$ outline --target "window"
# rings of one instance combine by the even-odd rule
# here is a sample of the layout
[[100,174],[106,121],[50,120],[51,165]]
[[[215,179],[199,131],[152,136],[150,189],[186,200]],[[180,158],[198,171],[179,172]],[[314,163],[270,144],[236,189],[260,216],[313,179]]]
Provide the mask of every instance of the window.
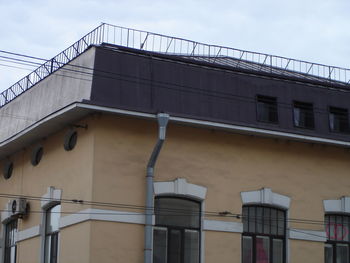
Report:
[[4,263],[15,263],[16,261],[16,250],[15,235],[17,231],[17,220],[13,220],[11,221],[5,225],[5,249],[4,254],[5,252],[4,259]]
[[313,107],[312,103],[309,103],[294,101],[293,108],[294,125],[297,127],[311,129],[315,128],[314,127],[314,118]]
[[286,224],[285,211],[271,207],[259,206],[243,206],[243,223],[242,246],[242,263],[285,263],[285,248]]
[[271,97],[259,95],[257,97],[257,120],[261,122],[277,123],[278,121],[277,100],[275,97]]
[[349,263],[350,261],[349,251],[350,241],[349,229],[350,225],[350,216],[342,215],[325,215],[325,222],[327,238],[327,242],[325,245],[325,263]]
[[61,205],[56,205],[46,211],[46,216],[45,237],[45,253],[44,257],[45,259],[45,263],[57,263],[58,251],[58,247],[59,225],[59,221],[60,215]]
[[200,203],[192,200],[169,197],[159,197],[155,199],[155,207],[156,225],[154,229],[153,246],[153,263],[199,263],[200,259]]
[[348,109],[347,111],[347,109],[332,107],[330,107],[329,110],[329,120],[330,130],[333,132],[338,132],[345,133],[349,132]]

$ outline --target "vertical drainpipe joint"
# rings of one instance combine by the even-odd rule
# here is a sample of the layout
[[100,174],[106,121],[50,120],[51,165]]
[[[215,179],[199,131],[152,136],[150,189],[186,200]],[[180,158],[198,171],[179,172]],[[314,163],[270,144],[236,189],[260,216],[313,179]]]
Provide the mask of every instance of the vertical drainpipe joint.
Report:
[[157,116],[159,128],[159,140],[163,140],[165,139],[166,131],[166,127],[169,120],[169,115],[165,113],[159,113]]

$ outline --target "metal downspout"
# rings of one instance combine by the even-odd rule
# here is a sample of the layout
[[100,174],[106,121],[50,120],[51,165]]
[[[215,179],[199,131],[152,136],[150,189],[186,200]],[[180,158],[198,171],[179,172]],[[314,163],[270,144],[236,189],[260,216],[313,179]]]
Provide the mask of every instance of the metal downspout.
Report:
[[159,113],[157,116],[159,129],[158,138],[156,145],[155,145],[147,166],[146,185],[146,198],[145,233],[145,242],[144,259],[144,263],[152,263],[153,259],[152,247],[153,243],[152,223],[154,208],[153,187],[154,167],[156,163],[157,159],[162,147],[164,140],[165,140],[166,128],[169,119],[169,115],[164,113]]

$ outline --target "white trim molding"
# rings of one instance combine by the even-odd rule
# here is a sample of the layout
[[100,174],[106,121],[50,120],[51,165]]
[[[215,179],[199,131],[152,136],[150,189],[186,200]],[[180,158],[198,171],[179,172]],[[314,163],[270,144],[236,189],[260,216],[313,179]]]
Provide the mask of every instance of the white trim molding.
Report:
[[324,211],[327,213],[350,213],[350,197],[346,196],[344,196],[339,199],[335,200],[324,200],[323,203],[324,207]]
[[241,192],[241,197],[243,205],[252,204],[265,204],[274,206],[282,208],[288,210],[290,206],[290,204],[291,198],[287,196],[272,192],[273,191],[269,188],[264,188],[255,191]]
[[228,232],[233,233],[242,233],[243,231],[243,224],[240,222],[234,222],[215,220],[209,220],[205,219],[203,223],[203,230],[208,231]]
[[28,239],[38,236],[40,236],[40,226],[38,225],[33,227],[17,232],[17,235],[16,242],[19,242]]
[[161,182],[154,182],[154,193],[156,196],[163,195],[170,195],[187,196],[201,201],[205,199],[207,190],[207,188],[202,186],[189,183],[188,183],[186,179],[182,178],[177,179],[173,181]]
[[77,213],[66,216],[60,218],[60,229],[66,227],[76,224],[91,220],[101,221],[116,222],[124,223],[141,224],[145,224],[145,215],[142,213],[110,210],[94,209],[89,208],[84,210],[78,211]]
[[324,242],[328,241],[327,240],[326,232],[324,231],[306,230],[302,229],[298,229],[290,228],[292,229],[288,229],[288,235],[290,239],[304,240],[307,241]]
[[41,208],[44,210],[48,210],[49,208],[58,204],[60,204],[61,201],[62,191],[61,189],[56,189],[55,187],[51,186],[49,186],[46,194],[42,196],[41,204]]
[[62,194],[62,190],[60,189],[56,189],[55,187],[51,186],[47,188],[47,193],[42,196],[41,205],[42,212],[43,212],[41,216],[41,224],[39,230],[41,238],[40,257],[40,263],[44,263],[45,261],[45,256],[46,224],[47,224],[46,220],[47,212],[53,207],[60,204],[61,202]]

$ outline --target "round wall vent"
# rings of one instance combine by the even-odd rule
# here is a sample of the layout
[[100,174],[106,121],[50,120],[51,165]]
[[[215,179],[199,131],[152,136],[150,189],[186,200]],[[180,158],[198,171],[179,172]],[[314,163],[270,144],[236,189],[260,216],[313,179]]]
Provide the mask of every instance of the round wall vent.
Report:
[[12,175],[13,169],[13,162],[9,161],[7,162],[6,162],[3,168],[3,175],[5,179],[9,179]]
[[77,133],[75,130],[69,130],[65,136],[64,141],[64,148],[66,151],[70,151],[71,150],[76,146],[78,134]]
[[38,165],[42,158],[43,154],[43,148],[42,146],[38,146],[34,148],[32,152],[31,158],[31,162],[33,166],[34,166]]

